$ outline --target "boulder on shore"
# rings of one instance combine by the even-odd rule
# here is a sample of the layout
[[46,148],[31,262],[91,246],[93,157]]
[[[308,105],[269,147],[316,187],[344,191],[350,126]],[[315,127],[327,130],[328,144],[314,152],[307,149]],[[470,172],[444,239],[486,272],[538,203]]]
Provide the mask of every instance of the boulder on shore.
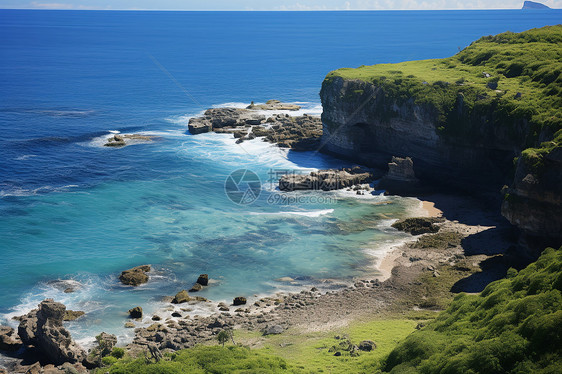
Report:
[[151,271],[151,265],[142,265],[137,267],[123,271],[119,277],[119,279],[124,285],[138,286],[141,284],[148,282],[149,277],[146,273]]
[[85,351],[74,342],[69,332],[64,328],[62,323],[66,312],[66,308],[63,304],[55,302],[51,299],[47,299],[39,304],[39,308],[22,317],[20,324],[18,328],[18,332],[23,344],[35,346],[50,362],[56,365],[60,365],[66,362],[74,363],[81,362],[86,356]]
[[203,289],[201,288],[203,288],[201,284],[197,283],[195,283],[189,291],[190,292],[197,292],[201,290]]
[[235,297],[233,301],[233,305],[236,306],[241,305],[245,305],[247,303],[247,299],[244,297]]

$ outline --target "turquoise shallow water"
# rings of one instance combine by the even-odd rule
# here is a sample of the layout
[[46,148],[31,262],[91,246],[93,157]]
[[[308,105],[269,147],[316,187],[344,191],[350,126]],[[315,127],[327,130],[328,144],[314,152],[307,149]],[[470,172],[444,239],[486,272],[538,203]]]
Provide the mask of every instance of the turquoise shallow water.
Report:
[[[230,103],[239,105],[276,98],[290,102],[301,102],[306,113],[320,115],[318,92],[325,73],[339,67],[449,56],[482,35],[521,30],[560,22],[561,11],[531,12],[510,11],[233,13],[215,12],[50,12],[0,10],[0,253],[0,323],[13,323],[10,317],[27,312],[48,296],[65,303],[69,308],[88,312],[86,316],[68,326],[81,342],[102,331],[116,333],[123,339],[132,332],[123,329],[127,309],[140,304],[149,314],[165,306],[160,299],[192,285],[199,273],[209,273],[214,282],[200,294],[218,302],[239,295],[253,296],[302,287],[334,278],[337,282],[373,273],[373,258],[406,237],[390,228],[390,222],[418,206],[417,200],[376,196],[361,198],[342,192],[327,196],[335,200],[318,202],[318,193],[292,194],[309,200],[304,203],[286,205],[267,202],[273,190],[267,181],[271,170],[346,166],[345,162],[312,153],[288,153],[259,141],[245,142],[240,148],[228,135],[210,134],[192,136],[186,133],[188,119],[208,107]],[[244,207],[231,202],[224,192],[224,181],[232,171],[243,168],[252,169],[264,183],[258,201]],[[160,136],[155,142],[113,150],[101,146],[111,131],[147,133]],[[149,262],[155,268],[149,283],[134,289],[120,285],[116,278],[121,270]],[[63,279],[79,281],[82,286],[76,293],[65,294],[61,285],[51,282]],[[293,286],[275,280],[287,276],[297,279]],[[193,313],[210,311],[197,307]]]

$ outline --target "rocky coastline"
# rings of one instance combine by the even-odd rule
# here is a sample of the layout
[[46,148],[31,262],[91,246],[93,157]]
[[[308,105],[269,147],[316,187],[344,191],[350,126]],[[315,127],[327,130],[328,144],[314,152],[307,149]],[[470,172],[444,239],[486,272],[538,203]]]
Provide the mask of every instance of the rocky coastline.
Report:
[[[252,104],[246,108],[213,108],[206,110],[203,116],[190,119],[188,127],[189,133],[193,135],[210,132],[233,134],[237,144],[241,144],[246,140],[261,138],[265,141],[275,144],[283,148],[287,148],[297,151],[306,151],[317,150],[320,145],[320,140],[322,133],[322,126],[320,118],[305,114],[300,116],[292,116],[287,113],[279,113],[279,111],[288,112],[299,110],[299,106],[280,102],[275,100],[270,100],[266,104],[258,105]],[[271,114],[267,111],[276,112]]]

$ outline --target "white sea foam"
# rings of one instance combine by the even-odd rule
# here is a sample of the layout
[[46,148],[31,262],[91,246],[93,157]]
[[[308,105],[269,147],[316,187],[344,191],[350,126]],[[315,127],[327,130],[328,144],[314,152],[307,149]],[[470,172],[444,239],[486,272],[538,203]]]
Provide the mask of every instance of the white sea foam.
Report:
[[0,198],[14,196],[14,197],[33,196],[46,193],[53,192],[67,192],[68,189],[78,187],[78,185],[66,185],[58,187],[48,186],[44,186],[33,189],[29,189],[18,187],[11,187],[0,189]]
[[333,213],[335,209],[322,209],[324,210],[302,211],[293,211],[271,212],[252,212],[249,214],[254,215],[274,216],[293,215],[302,216],[314,218]]
[[25,155],[19,156],[13,159],[17,161],[22,161],[35,157],[37,157],[37,155],[29,154]]

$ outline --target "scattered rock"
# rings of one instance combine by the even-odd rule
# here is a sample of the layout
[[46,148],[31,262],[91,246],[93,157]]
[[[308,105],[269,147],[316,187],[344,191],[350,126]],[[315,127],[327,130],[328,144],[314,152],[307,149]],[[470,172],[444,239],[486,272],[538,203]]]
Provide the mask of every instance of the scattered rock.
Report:
[[142,307],[138,306],[133,308],[128,311],[129,315],[129,317],[134,319],[138,319],[142,318],[143,314],[143,312]]
[[67,308],[63,304],[55,302],[51,299],[47,299],[39,304],[39,309],[34,310],[22,318],[18,330],[20,337],[25,345],[32,345],[42,352],[51,363],[59,365],[68,362],[74,363],[82,361],[86,355],[84,351],[73,341],[69,332],[64,328],[62,323]]
[[161,317],[157,315],[154,315],[151,319],[154,321],[160,321],[161,319]]
[[127,270],[123,271],[119,277],[119,279],[124,285],[138,286],[141,284],[148,282],[149,277],[146,273],[151,271],[151,265],[143,265]]
[[247,303],[247,299],[244,297],[235,297],[233,301],[233,305],[235,306],[244,305]]
[[197,292],[201,290],[202,289],[202,285],[198,283],[195,283],[189,291],[190,292]]
[[183,290],[177,293],[172,301],[172,303],[177,304],[179,304],[191,301],[192,299],[186,290]]
[[196,282],[197,283],[203,286],[207,286],[209,281],[209,279],[208,274],[200,274]]
[[358,346],[358,349],[364,351],[371,351],[377,348],[375,342],[368,340],[363,340],[365,341],[361,341]]
[[86,314],[82,311],[78,311],[66,310],[65,313],[63,321],[73,321]]
[[125,328],[134,328],[136,327],[134,323],[132,322],[126,322],[124,325]]
[[178,312],[174,312],[170,315],[173,317],[177,318],[181,318],[183,316]]
[[283,326],[279,325],[272,325],[274,326],[269,326],[264,329],[263,331],[263,335],[274,335],[283,333],[285,329],[284,328]]

